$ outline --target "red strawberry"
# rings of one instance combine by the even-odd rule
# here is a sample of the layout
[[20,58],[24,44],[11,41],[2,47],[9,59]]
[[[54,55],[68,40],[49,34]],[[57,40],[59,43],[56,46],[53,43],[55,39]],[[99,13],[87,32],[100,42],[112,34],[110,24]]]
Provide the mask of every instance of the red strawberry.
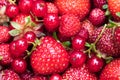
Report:
[[58,10],[57,6],[53,3],[49,2],[46,3],[47,7],[47,13],[53,13],[58,14]]
[[33,76],[28,80],[48,80],[47,77],[37,75],[35,75]]
[[5,69],[7,70],[2,70],[0,73],[0,80],[21,80],[18,74],[13,71],[9,69]]
[[5,26],[0,26],[0,43],[7,42],[10,38],[9,32],[9,28]]
[[37,46],[36,50],[32,53],[31,58],[31,63],[33,70],[37,73],[46,75],[49,74],[63,72],[67,67],[69,63],[69,58],[68,54],[62,45],[56,41],[56,40],[49,36],[47,36],[40,39],[41,44]]
[[96,26],[100,26],[104,24],[105,20],[105,12],[98,8],[95,8],[94,10],[93,8],[89,15],[89,19],[92,24]]
[[5,65],[6,65],[12,62],[12,58],[10,53],[9,50],[9,44],[0,44],[0,58],[1,56],[0,64]]
[[89,12],[90,10],[90,0],[55,0],[55,3],[57,6],[61,15],[68,13],[69,14],[74,14],[78,16],[80,20],[84,19]]
[[116,15],[116,14],[120,12],[120,0],[108,0],[108,7],[110,11],[110,12],[114,18],[115,20],[120,21],[120,17]]
[[89,71],[86,65],[81,66],[83,67],[77,68],[72,68],[68,69],[63,75],[62,74],[63,80],[97,80],[97,78],[95,74],[89,72]]
[[76,35],[79,31],[81,27],[81,24],[78,18],[79,17],[74,16],[76,15],[70,14],[66,14],[61,17],[61,18],[59,30],[60,34],[64,35],[62,36],[70,37]]
[[100,80],[119,80],[120,78],[120,59],[116,59],[114,60],[105,66],[105,67],[102,71],[100,75]]
[[[88,36],[91,35],[92,35],[93,32],[95,28],[93,24],[87,19],[83,21],[82,24],[82,29],[83,27],[86,31],[87,29],[86,33],[88,32]],[[79,32],[79,35],[83,34],[82,33]],[[87,35],[87,34],[85,34],[83,35]],[[80,29],[80,31],[81,31],[81,30]],[[86,36],[84,36],[84,37],[85,37]]]
[[[105,29],[102,35],[98,41],[96,45],[97,49],[104,54],[108,55],[109,56],[115,56],[120,55],[120,51],[118,46],[115,44],[114,39],[113,33],[114,35],[113,30],[113,28],[105,28]],[[95,29],[92,35],[90,36],[88,37],[90,37],[90,41],[95,42],[95,41],[100,34],[103,28],[104,27],[100,27],[100,28]]]

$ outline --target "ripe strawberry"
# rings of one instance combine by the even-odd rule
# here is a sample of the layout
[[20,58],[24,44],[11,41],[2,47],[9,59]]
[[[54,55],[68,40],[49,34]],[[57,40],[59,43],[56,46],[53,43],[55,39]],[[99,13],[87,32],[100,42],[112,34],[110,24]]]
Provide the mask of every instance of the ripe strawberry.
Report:
[[90,0],[55,0],[55,3],[58,8],[61,15],[68,13],[69,14],[74,14],[78,16],[80,20],[84,19],[89,12],[90,10]]
[[47,36],[40,39],[41,44],[37,46],[36,50],[32,53],[31,58],[31,63],[33,70],[37,73],[46,75],[49,74],[63,72],[67,67],[69,63],[69,58],[68,54],[61,44],[56,41],[56,40],[49,36]]
[[0,80],[21,80],[18,74],[13,71],[9,69],[5,69],[7,70],[2,70],[0,73]]
[[69,37],[76,35],[79,31],[81,27],[81,24],[78,18],[79,17],[74,16],[76,15],[70,14],[66,14],[61,17],[61,18],[59,30],[60,34],[64,36]]
[[9,44],[0,44],[0,58],[1,56],[0,64],[5,65],[6,65],[12,62],[12,58],[10,53],[9,50]]
[[92,24],[98,27],[104,24],[105,20],[105,12],[98,8],[94,8],[94,10],[93,8],[89,15],[89,19]]
[[[88,31],[88,37],[89,35],[92,35],[93,32],[95,28],[93,24],[88,19],[85,20],[81,23],[82,24],[82,28],[83,28]],[[79,35],[81,35],[81,33],[79,32]],[[80,30],[81,31],[81,30]],[[86,32],[87,33],[87,32]],[[85,35],[86,35],[86,34]],[[84,36],[85,37],[85,36]]]
[[[114,39],[113,33],[114,35],[113,30],[113,28],[105,28],[105,29],[102,35],[98,41],[96,45],[97,49],[104,54],[108,55],[109,56],[116,56],[120,54],[120,52],[119,47],[115,44]],[[102,27],[95,29],[92,35],[90,36],[88,37],[90,37],[90,41],[92,42],[96,42],[95,41],[102,30],[104,28]]]
[[100,75],[100,80],[119,80],[120,78],[120,59],[114,59],[114,60],[105,66]]
[[10,38],[9,32],[9,28],[5,26],[0,26],[0,43],[2,43],[7,42]]
[[28,80],[48,80],[46,77],[37,75],[35,75],[33,76]]
[[120,13],[120,0],[108,0],[108,7],[110,11],[110,12],[115,20],[120,21],[120,17],[116,15],[119,11]]
[[58,8],[57,7],[54,3],[50,2],[46,2],[47,8],[47,13],[53,13],[58,14]]
[[97,80],[97,78],[95,74],[89,72],[89,71],[86,65],[81,66],[83,67],[77,68],[70,68],[62,75],[63,79],[61,80]]

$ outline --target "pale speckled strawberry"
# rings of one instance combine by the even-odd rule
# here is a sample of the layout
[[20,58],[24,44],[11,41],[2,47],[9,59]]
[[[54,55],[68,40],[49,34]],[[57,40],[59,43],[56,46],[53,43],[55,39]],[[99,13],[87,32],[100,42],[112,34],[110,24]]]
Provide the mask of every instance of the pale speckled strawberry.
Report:
[[42,37],[40,40],[40,45],[37,46],[36,50],[32,53],[31,58],[31,64],[32,68],[34,71],[35,72],[39,74],[47,75],[50,74],[63,72],[68,66],[69,62],[69,56],[65,49],[64,48],[61,44],[61,43],[58,42],[53,38],[49,36],[45,36],[47,37]]
[[9,28],[5,26],[0,26],[0,43],[2,43],[6,42],[10,39]]
[[11,63],[13,59],[12,60],[11,54],[9,50],[9,44],[0,44],[0,58],[1,56],[0,64],[5,65],[7,65]]
[[7,70],[2,70],[0,73],[0,80],[21,80],[18,74],[13,71],[9,69],[5,69]]
[[67,70],[66,71],[62,76],[64,78],[61,80],[97,80],[97,78],[95,74],[89,72],[89,71],[86,65],[81,66],[83,67],[77,68],[70,68]]
[[66,14],[61,17],[59,30],[60,34],[66,37],[71,37],[77,34],[81,28],[81,22],[80,22],[78,17],[77,17],[73,14]]
[[120,80],[120,59],[114,59],[114,60],[107,64],[102,71],[100,75],[100,80]]
[[83,20],[86,16],[87,14],[88,16],[88,12],[89,14],[91,3],[90,5],[90,0],[55,0],[55,4],[58,8],[61,15],[68,13],[69,14],[74,14],[78,16],[80,20]]

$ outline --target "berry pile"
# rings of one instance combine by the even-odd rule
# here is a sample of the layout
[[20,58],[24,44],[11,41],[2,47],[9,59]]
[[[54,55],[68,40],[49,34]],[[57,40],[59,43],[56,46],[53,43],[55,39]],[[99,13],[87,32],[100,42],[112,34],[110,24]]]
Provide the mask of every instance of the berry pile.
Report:
[[0,80],[120,80],[120,0],[0,0]]

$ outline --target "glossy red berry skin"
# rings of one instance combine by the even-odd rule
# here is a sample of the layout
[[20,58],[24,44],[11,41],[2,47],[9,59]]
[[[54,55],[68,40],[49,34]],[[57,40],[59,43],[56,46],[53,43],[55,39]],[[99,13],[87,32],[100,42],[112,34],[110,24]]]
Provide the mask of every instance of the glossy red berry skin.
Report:
[[29,13],[32,7],[33,1],[34,0],[19,0],[19,1],[18,5],[21,12],[24,13]]
[[25,33],[23,38],[27,40],[28,44],[30,42],[34,42],[36,38],[36,34],[32,31],[29,31]]
[[19,9],[17,5],[11,4],[12,5],[7,5],[5,13],[8,17],[13,18],[18,14],[19,14]]
[[54,31],[58,28],[59,24],[59,18],[57,14],[53,13],[47,13],[44,18],[44,24],[46,28],[49,32],[53,32]]
[[45,2],[41,0],[37,0],[39,1],[34,1],[33,5],[32,6],[32,10],[31,10],[34,15],[38,17],[44,17],[46,15],[47,11],[47,6]]
[[57,74],[54,74],[50,76],[49,80],[62,80],[62,79],[61,75]]
[[87,56],[86,54],[81,51],[74,51],[70,52],[70,62],[72,65],[72,67],[76,67],[76,68],[80,67],[85,63]]
[[18,39],[20,40],[17,40],[15,44],[16,44],[16,49],[21,52],[21,53],[26,51],[28,47],[28,45],[27,40],[23,39]]
[[75,36],[72,40],[72,48],[75,50],[84,50],[85,46],[85,40],[86,42],[85,38],[79,36]]
[[27,40],[23,39],[19,39],[10,43],[10,50],[13,57],[22,57],[23,56],[25,51],[27,50],[28,46]]
[[87,64],[88,68],[90,71],[91,72],[98,72],[102,69],[104,64],[104,60],[103,59],[98,57],[94,55],[93,57],[92,55],[92,57],[88,59]]
[[27,64],[25,60],[21,58],[17,58],[13,60],[11,64],[12,69],[16,72],[19,73],[24,73],[25,72],[27,68]]

